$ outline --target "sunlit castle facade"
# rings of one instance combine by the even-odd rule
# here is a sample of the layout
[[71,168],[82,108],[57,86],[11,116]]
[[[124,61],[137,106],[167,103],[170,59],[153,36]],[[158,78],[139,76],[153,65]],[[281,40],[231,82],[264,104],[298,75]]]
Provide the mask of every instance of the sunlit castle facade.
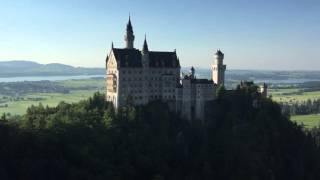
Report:
[[111,50],[106,59],[106,101],[112,102],[116,109],[129,104],[136,105],[143,105],[153,101],[159,100],[168,103],[170,109],[180,114],[187,119],[199,119],[203,118],[206,101],[207,102],[215,99],[215,93],[217,86],[224,84],[224,74],[227,66],[223,64],[224,54],[219,50],[215,53],[214,60],[212,67],[212,80],[204,79],[198,79],[195,75],[195,69],[192,67],[189,74],[181,77],[180,72],[181,66],[176,51],[167,52],[163,51],[150,51],[145,37],[142,50],[136,49],[134,43],[135,38],[130,18],[129,18],[124,39],[125,41],[125,48],[115,48],[112,43]]

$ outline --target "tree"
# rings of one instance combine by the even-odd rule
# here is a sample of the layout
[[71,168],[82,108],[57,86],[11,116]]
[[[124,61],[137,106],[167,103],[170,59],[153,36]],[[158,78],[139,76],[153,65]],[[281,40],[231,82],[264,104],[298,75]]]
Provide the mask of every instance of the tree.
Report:
[[224,86],[225,85],[219,85],[216,91],[216,94],[218,98],[224,96],[226,94],[226,90]]

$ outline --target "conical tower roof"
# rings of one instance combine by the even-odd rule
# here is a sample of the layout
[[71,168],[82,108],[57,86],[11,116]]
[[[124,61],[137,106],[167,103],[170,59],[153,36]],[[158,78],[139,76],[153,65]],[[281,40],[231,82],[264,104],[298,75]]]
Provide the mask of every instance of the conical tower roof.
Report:
[[146,39],[146,34],[145,37],[143,47],[143,51],[149,51],[148,48],[147,40]]

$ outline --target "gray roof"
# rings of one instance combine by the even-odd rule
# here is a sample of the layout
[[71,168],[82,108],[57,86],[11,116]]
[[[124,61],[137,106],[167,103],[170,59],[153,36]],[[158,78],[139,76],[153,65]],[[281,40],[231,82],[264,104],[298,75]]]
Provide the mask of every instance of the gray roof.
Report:
[[180,64],[176,54],[176,52],[162,52],[150,51],[149,54],[150,61],[149,66],[152,67],[159,67],[172,68],[176,68],[180,66]]
[[120,67],[142,67],[141,54],[141,53],[139,50],[135,49],[126,49],[113,48],[112,50],[115,57],[118,63],[120,62]]
[[[117,48],[113,48],[112,50],[118,63],[120,62],[120,67],[142,67],[142,56],[141,51],[137,49]],[[180,64],[176,54],[176,52],[165,52],[149,51],[149,67],[162,68],[176,68],[180,67]]]

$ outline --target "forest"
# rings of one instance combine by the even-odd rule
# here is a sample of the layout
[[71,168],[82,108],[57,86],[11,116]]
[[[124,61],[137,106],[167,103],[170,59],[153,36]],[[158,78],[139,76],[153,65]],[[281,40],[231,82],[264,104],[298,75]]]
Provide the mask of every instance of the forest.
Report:
[[111,104],[105,102],[103,94],[95,93],[93,97],[76,103],[69,103],[61,102],[55,107],[49,107],[41,105],[28,107],[26,115],[8,117],[4,114],[0,119],[0,180],[27,179],[37,180],[70,179],[84,180],[101,179],[146,179],[150,180],[203,179],[215,179],[234,180],[250,179],[269,180],[274,179],[307,180],[320,179],[320,132],[318,127],[305,132],[302,127],[289,120],[288,116],[283,115],[280,105],[268,98],[260,96],[255,85],[244,88],[238,88],[233,91],[227,91],[223,88],[219,88],[218,97],[215,101],[209,103],[206,110],[206,118],[189,121],[182,119],[174,113],[162,102],[153,102],[144,106],[133,106],[129,105],[120,109],[116,113]]
[[294,115],[301,115],[312,114],[316,114],[320,113],[320,99],[310,100],[309,98],[307,101],[299,102],[295,102],[290,104],[288,103],[280,103],[283,113]]

